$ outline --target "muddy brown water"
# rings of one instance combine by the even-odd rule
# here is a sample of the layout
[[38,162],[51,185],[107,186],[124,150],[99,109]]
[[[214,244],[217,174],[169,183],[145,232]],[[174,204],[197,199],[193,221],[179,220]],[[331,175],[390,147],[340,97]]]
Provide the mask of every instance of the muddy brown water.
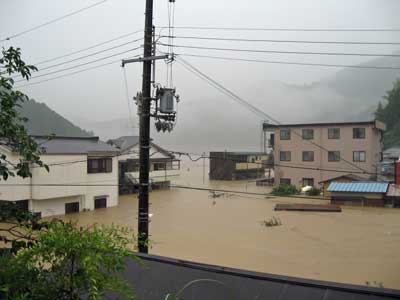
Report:
[[[274,198],[270,199],[256,195],[241,195],[227,193],[220,197],[214,199],[209,192],[174,188],[170,190],[150,192],[151,216],[150,230],[152,245],[149,253],[154,254],[206,263],[277,274],[348,283],[365,285],[367,281],[390,288],[400,289],[400,209],[376,208],[344,207],[342,213],[292,212],[276,212],[272,209],[276,203],[326,203],[322,200],[310,200],[291,198]],[[77,221],[81,225],[97,223],[102,224],[115,224],[137,228],[137,195],[120,196],[120,206],[65,216],[66,219]],[[203,185],[203,170],[202,161],[195,162],[183,162],[181,170],[181,175],[174,180],[176,184],[264,193],[269,192],[269,187],[256,187],[254,182],[241,181],[237,182],[215,181],[210,182],[206,179]],[[269,228],[262,225],[262,221],[272,217],[279,218],[283,225]]]

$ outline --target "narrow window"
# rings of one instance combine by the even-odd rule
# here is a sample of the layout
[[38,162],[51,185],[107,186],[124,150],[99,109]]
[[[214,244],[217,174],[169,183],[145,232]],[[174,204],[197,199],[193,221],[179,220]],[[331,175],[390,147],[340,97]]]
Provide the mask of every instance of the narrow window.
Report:
[[365,162],[366,160],[366,152],[364,151],[353,151],[353,161],[356,162]]
[[303,183],[303,186],[314,186],[314,178],[304,178],[302,179]]
[[280,161],[291,161],[291,152],[289,151],[280,151]]
[[314,152],[312,151],[303,151],[302,153],[302,157],[303,161],[314,161]]
[[280,184],[286,184],[290,185],[291,183],[291,179],[289,178],[280,178]]
[[314,137],[314,130],[312,129],[302,129],[302,138],[305,139],[310,140],[308,139],[313,139]]
[[340,139],[340,128],[328,128],[328,139]]
[[365,139],[365,128],[353,128],[353,139]]
[[336,162],[340,161],[340,151],[329,151],[328,154],[328,161],[331,162]]
[[291,136],[291,134],[290,129],[281,129],[280,132],[280,139],[283,140],[290,140]]

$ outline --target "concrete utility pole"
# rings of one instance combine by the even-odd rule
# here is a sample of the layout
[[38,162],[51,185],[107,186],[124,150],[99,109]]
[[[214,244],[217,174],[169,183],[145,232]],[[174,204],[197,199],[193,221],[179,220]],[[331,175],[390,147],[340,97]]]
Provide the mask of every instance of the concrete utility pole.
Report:
[[146,0],[145,22],[144,39],[143,73],[142,84],[142,95],[141,99],[142,103],[140,116],[139,133],[140,152],[139,157],[140,164],[139,185],[138,223],[138,244],[139,252],[148,253],[149,221],[149,173],[150,163],[149,159],[150,139],[150,119],[151,97],[151,76],[152,60],[145,60],[153,55],[152,37],[153,23],[153,0]]

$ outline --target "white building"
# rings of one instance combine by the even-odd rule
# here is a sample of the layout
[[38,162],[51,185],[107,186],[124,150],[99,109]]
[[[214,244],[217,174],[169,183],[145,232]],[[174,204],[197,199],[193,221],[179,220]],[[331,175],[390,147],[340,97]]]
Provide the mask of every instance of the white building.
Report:
[[[110,145],[100,141],[98,137],[55,137],[49,140],[43,137],[35,136],[35,139],[43,150],[41,160],[50,167],[49,173],[45,169],[34,165],[31,167],[32,177],[23,179],[17,176],[0,181],[0,200],[17,201],[24,207],[44,217],[105,207],[118,206],[118,162],[117,158],[118,150]],[[12,163],[19,163],[20,156],[9,148],[4,146],[0,146],[0,153],[6,154],[8,160]]]
[[[123,185],[127,182],[127,186],[134,187],[133,189],[125,189],[122,185],[120,194],[132,192],[138,188],[139,178],[139,136],[123,136],[116,139],[112,139],[108,141],[109,144],[119,149],[120,153],[118,157],[119,165],[119,172],[120,184]],[[176,159],[175,156],[159,146],[151,142],[149,151],[150,155],[150,170],[149,177],[152,187],[162,186],[163,185],[168,185],[171,180],[179,176],[180,160]]]

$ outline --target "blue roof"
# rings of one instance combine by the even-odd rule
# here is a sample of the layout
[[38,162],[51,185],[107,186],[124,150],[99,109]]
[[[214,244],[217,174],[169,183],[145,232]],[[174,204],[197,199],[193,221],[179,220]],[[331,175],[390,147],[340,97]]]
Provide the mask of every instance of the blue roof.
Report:
[[328,192],[353,192],[374,193],[386,193],[388,189],[389,185],[389,183],[385,182],[333,182],[329,185],[328,190]]

